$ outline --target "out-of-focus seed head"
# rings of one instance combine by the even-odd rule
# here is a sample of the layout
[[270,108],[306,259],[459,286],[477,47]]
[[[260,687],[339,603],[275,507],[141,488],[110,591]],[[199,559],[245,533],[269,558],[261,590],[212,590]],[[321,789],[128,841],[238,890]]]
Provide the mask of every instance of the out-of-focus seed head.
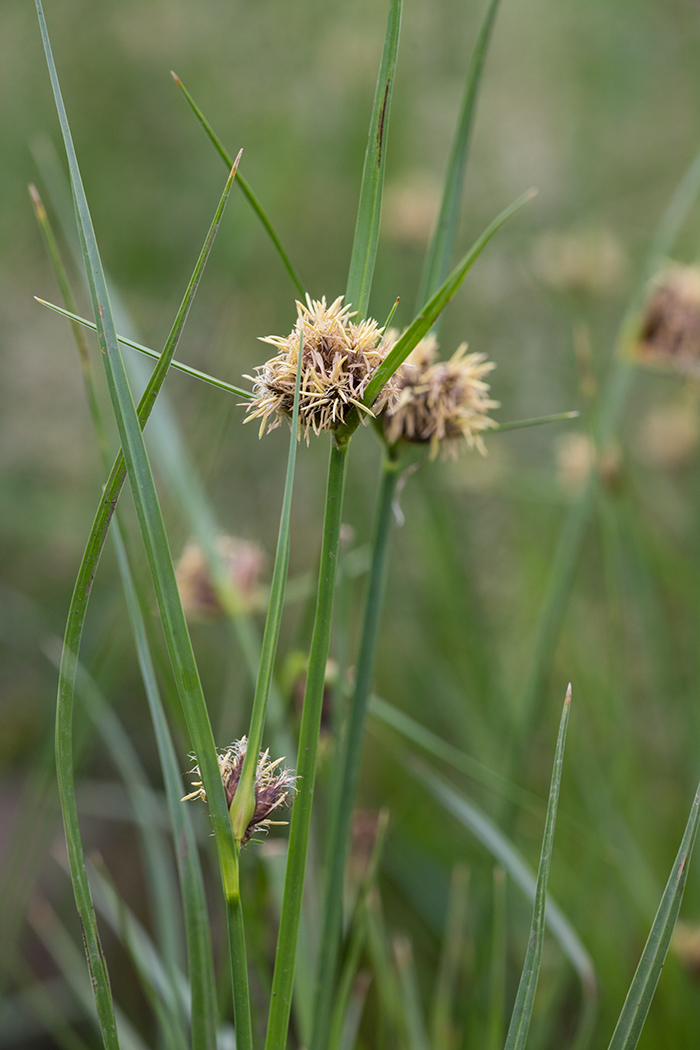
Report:
[[[269,762],[269,751],[260,752],[255,777],[255,808],[242,840],[242,844],[246,844],[257,830],[267,830],[270,826],[287,823],[270,819],[270,815],[285,804],[296,792],[296,776],[291,769],[277,769],[284,758]],[[240,778],[247,748],[247,738],[243,737],[218,753],[219,767],[229,809],[233,801]],[[196,789],[184,797],[183,801],[200,798],[206,802],[206,794],[201,779],[200,767],[196,766],[189,773],[200,779],[193,780],[192,786]]]
[[[183,608],[189,619],[215,619],[225,614],[201,547],[192,539],[186,544],[176,567],[176,576]],[[220,535],[216,542],[216,552],[222,563],[224,579],[231,590],[233,599],[244,611],[252,609],[255,605],[260,576],[265,560],[265,553],[256,543],[227,535]]]
[[685,375],[700,376],[700,269],[687,266],[674,266],[661,274],[654,283],[646,307],[640,337],[635,349],[635,356],[640,362],[665,367],[669,367]]
[[304,435],[308,443],[310,432],[317,434],[342,428],[351,410],[356,409],[364,416],[378,413],[396,395],[396,383],[393,379],[383,388],[371,412],[361,404],[367,385],[393,345],[373,319],[366,319],[354,324],[350,304],[343,306],[342,295],[328,307],[325,298],[316,301],[307,296],[306,305],[297,302],[298,317],[292,333],[285,337],[270,336],[262,339],[279,349],[277,355],[256,368],[256,377],[247,376],[254,384],[254,398],[248,405],[247,421],[256,418],[261,420],[260,435],[277,427],[283,419],[291,420],[293,408],[299,346],[303,337],[302,367],[299,412],[299,436]]
[[398,397],[388,404],[382,414],[386,438],[393,445],[400,440],[429,444],[431,459],[440,451],[446,456],[456,459],[458,439],[464,438],[469,448],[476,448],[483,454],[485,450],[482,433],[496,424],[487,414],[490,409],[499,407],[499,402],[488,398],[489,385],[483,379],[495,366],[481,354],[466,354],[467,344],[462,344],[448,361],[437,361],[438,344],[431,333],[419,342],[397,373]]

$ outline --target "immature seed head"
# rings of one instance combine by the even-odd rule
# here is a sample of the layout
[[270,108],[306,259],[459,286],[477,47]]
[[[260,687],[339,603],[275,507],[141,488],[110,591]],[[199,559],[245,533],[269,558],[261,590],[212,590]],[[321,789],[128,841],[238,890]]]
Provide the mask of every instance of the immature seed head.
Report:
[[430,444],[432,459],[440,452],[455,459],[457,452],[457,439],[465,438],[468,446],[485,453],[482,432],[497,425],[487,415],[488,410],[499,407],[499,403],[488,398],[489,385],[483,379],[496,365],[486,360],[484,354],[466,354],[467,344],[462,344],[448,361],[437,361],[438,344],[431,333],[419,342],[397,373],[398,397],[387,406],[382,415],[386,437],[391,445],[401,440]]
[[675,266],[662,273],[657,280],[648,300],[639,341],[634,354],[640,361],[669,366],[673,369],[687,375],[700,376],[700,269],[688,266]]
[[292,332],[286,337],[269,336],[262,339],[279,349],[277,355],[256,368],[256,377],[246,376],[254,382],[254,399],[248,404],[248,419],[261,418],[260,435],[277,427],[283,419],[292,419],[299,346],[303,337],[302,370],[299,409],[299,434],[304,434],[308,443],[310,430],[317,434],[342,427],[353,408],[370,415],[379,412],[395,396],[396,386],[392,380],[384,387],[371,411],[361,404],[367,385],[392,345],[374,320],[366,319],[353,323],[350,303],[344,306],[342,295],[327,307],[325,297],[316,302],[308,297],[305,305],[297,301],[298,318]]
[[[269,819],[271,814],[286,803],[289,797],[296,793],[296,776],[291,769],[277,769],[284,758],[269,762],[269,750],[260,753],[255,776],[255,808],[242,840],[242,844],[247,843],[255,832],[260,829],[266,830],[273,825],[287,823]],[[248,743],[245,736],[218,753],[219,767],[225,791],[227,803],[230,809],[240,779]],[[193,780],[194,791],[184,797],[183,801],[201,797],[206,802],[206,795],[201,779],[200,767],[196,766],[189,772],[200,779]]]
[[[203,552],[196,541],[190,540],[186,545],[176,567],[176,578],[184,611],[189,619],[213,619],[223,615],[224,611]],[[216,541],[215,548],[222,565],[225,580],[231,588],[238,603],[245,612],[254,607],[260,575],[265,561],[264,552],[256,543],[228,535],[220,535]]]

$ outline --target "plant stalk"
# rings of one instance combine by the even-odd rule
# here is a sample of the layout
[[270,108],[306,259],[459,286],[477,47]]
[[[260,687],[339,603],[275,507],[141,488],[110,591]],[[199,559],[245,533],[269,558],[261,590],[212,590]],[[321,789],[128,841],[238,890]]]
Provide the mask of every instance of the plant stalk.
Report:
[[316,610],[300,731],[297,765],[299,788],[292,812],[287,865],[265,1050],[285,1050],[294,978],[295,963],[311,817],[318,745],[328,654],[329,650],[343,499],[349,441],[340,442],[334,437],[331,449]]
[[379,624],[384,597],[387,557],[393,502],[399,472],[399,460],[395,449],[388,449],[382,465],[380,492],[376,514],[369,581],[354,691],[338,763],[339,773],[333,800],[325,860],[326,880],[322,937],[316,979],[314,1024],[310,1050],[324,1050],[328,1042],[343,915],[343,879],[361,759],[363,737],[375,659]]

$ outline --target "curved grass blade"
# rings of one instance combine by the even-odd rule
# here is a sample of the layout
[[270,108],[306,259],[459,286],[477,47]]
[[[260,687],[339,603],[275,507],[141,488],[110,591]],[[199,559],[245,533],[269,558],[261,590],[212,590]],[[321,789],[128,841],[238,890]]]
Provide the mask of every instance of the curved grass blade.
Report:
[[[247,181],[239,174],[238,185],[261,222],[272,242],[283,264],[302,299],[305,297],[305,289],[273,226]],[[171,75],[183,94],[212,143],[229,170],[233,163],[232,158],[223,145],[210,124],[179,77],[171,70]]]
[[[169,986],[169,993],[164,999],[159,1018],[172,1039],[175,1032],[180,1043],[184,1038],[184,1013],[178,1006],[176,990],[177,980],[176,973],[180,954],[177,889],[174,881],[169,858],[160,825],[160,809],[137,754],[116,714],[108,704],[92,678],[84,668],[80,666],[77,683],[81,698],[125,786],[140,835],[150,899],[163,961],[163,975]],[[149,971],[140,969],[141,974]]]
[[[137,416],[120,357],[100,260],[56,72],[41,3],[36,4],[47,62],[70,168],[77,218],[108,380],[128,465],[134,481],[133,491],[154,572],[163,619],[173,655],[183,659],[176,672],[190,726],[205,784],[211,785],[210,808],[222,855],[225,882],[232,883],[237,872],[231,858],[232,834],[211,731],[179,600],[163,525],[140,429],[150,412],[166,374],[210,248],[235,171],[231,173],[220,209],[204,248],[164,352],[141,402],[141,419]],[[84,931],[87,955],[103,1038],[109,1050],[118,1046],[110,989],[86,874],[76,807],[72,753],[72,708],[79,643],[92,581],[124,476],[123,461],[118,457],[96,517],[76,585],[68,621],[59,684],[56,737],[58,778],[76,902]]]
[[175,751],[160,695],[141,610],[123,544],[117,544],[117,556],[128,609],[135,637],[138,658],[156,739],[176,852],[185,923],[191,999],[192,1050],[216,1050],[217,1014],[216,989],[208,914],[202,873],[194,830],[187,804],[182,802],[182,781]]
[[546,892],[553,847],[557,808],[560,788],[565,742],[570,710],[571,688],[569,684],[566,696],[558,735],[541,853],[540,858],[531,928],[523,969],[505,1045],[505,1050],[524,1050],[530,1026],[544,943]]
[[489,0],[487,8],[479,31],[469,67],[455,135],[449,158],[437,226],[426,258],[419,291],[416,309],[420,308],[443,282],[448,272],[450,259],[457,229],[472,129],[483,68],[500,0]]
[[430,330],[435,320],[452,297],[483,250],[498,230],[536,195],[536,191],[531,189],[525,193],[500,213],[482,234],[401,336],[377,370],[367,387],[363,401],[366,407],[370,408],[380,391],[416,345]]
[[700,784],[695,795],[683,837],[645,946],[609,1046],[609,1050],[633,1050],[637,1045],[650,1008],[665,960],[682,901],[690,859],[696,839],[700,814]]
[[363,170],[360,196],[345,299],[346,303],[351,303],[361,319],[367,312],[378,244],[390,109],[399,41],[403,0],[390,0],[387,28],[374,100]]
[[[189,809],[181,800],[182,788],[179,768],[162,705],[141,608],[138,602],[120,528],[116,520],[111,529],[129,615],[134,633],[139,663],[155,732],[176,850],[184,914],[190,973],[190,994],[187,1006],[191,1018],[193,1050],[215,1050],[217,1025],[216,996],[210,934],[202,874]],[[168,866],[156,846],[161,836],[151,811],[151,792],[137,756],[127,740],[114,756],[128,790],[133,796],[132,802],[143,837],[158,921],[163,956],[167,963],[170,982],[175,987],[174,962],[180,955],[173,937],[179,926],[174,919],[177,912],[172,891],[167,902],[163,897],[162,888],[169,885]],[[67,306],[74,307],[72,289],[49,221],[38,194],[34,191],[32,198],[53,267]],[[108,465],[103,423],[96,395],[88,349],[80,326],[73,323],[88,398],[104,461]],[[97,702],[96,713],[115,718],[105,704],[88,675],[83,675],[83,700],[91,698]],[[117,741],[125,735],[119,723],[116,734],[108,731],[102,734],[108,750],[114,751]],[[164,1009],[158,1001],[158,1010]]]
[[[249,391],[226,382],[201,371],[193,367],[173,359],[170,363],[170,367],[199,380],[248,400],[254,395]],[[74,325],[78,325],[96,332],[98,328],[94,322],[82,317],[70,310],[62,308],[35,295],[35,300],[42,305],[69,319]],[[161,353],[125,337],[117,335],[119,344],[136,350],[142,354],[156,360],[161,357]]]
[[468,755],[441,738],[406,714],[374,694],[369,700],[369,712],[378,721],[388,726],[399,734],[442,762],[464,774],[501,797],[509,800],[537,816],[541,816],[544,806],[540,799],[516,785],[501,774]]

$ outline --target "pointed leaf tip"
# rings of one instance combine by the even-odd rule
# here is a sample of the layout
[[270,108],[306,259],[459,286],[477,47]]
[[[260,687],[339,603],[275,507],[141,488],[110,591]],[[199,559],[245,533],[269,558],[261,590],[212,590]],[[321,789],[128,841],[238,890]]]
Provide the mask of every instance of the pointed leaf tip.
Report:
[[565,699],[565,704],[569,704],[571,702],[572,690],[572,686],[569,682],[567,689]]
[[175,72],[171,70],[170,72],[176,84],[181,87],[182,86],[182,82],[179,77]]

